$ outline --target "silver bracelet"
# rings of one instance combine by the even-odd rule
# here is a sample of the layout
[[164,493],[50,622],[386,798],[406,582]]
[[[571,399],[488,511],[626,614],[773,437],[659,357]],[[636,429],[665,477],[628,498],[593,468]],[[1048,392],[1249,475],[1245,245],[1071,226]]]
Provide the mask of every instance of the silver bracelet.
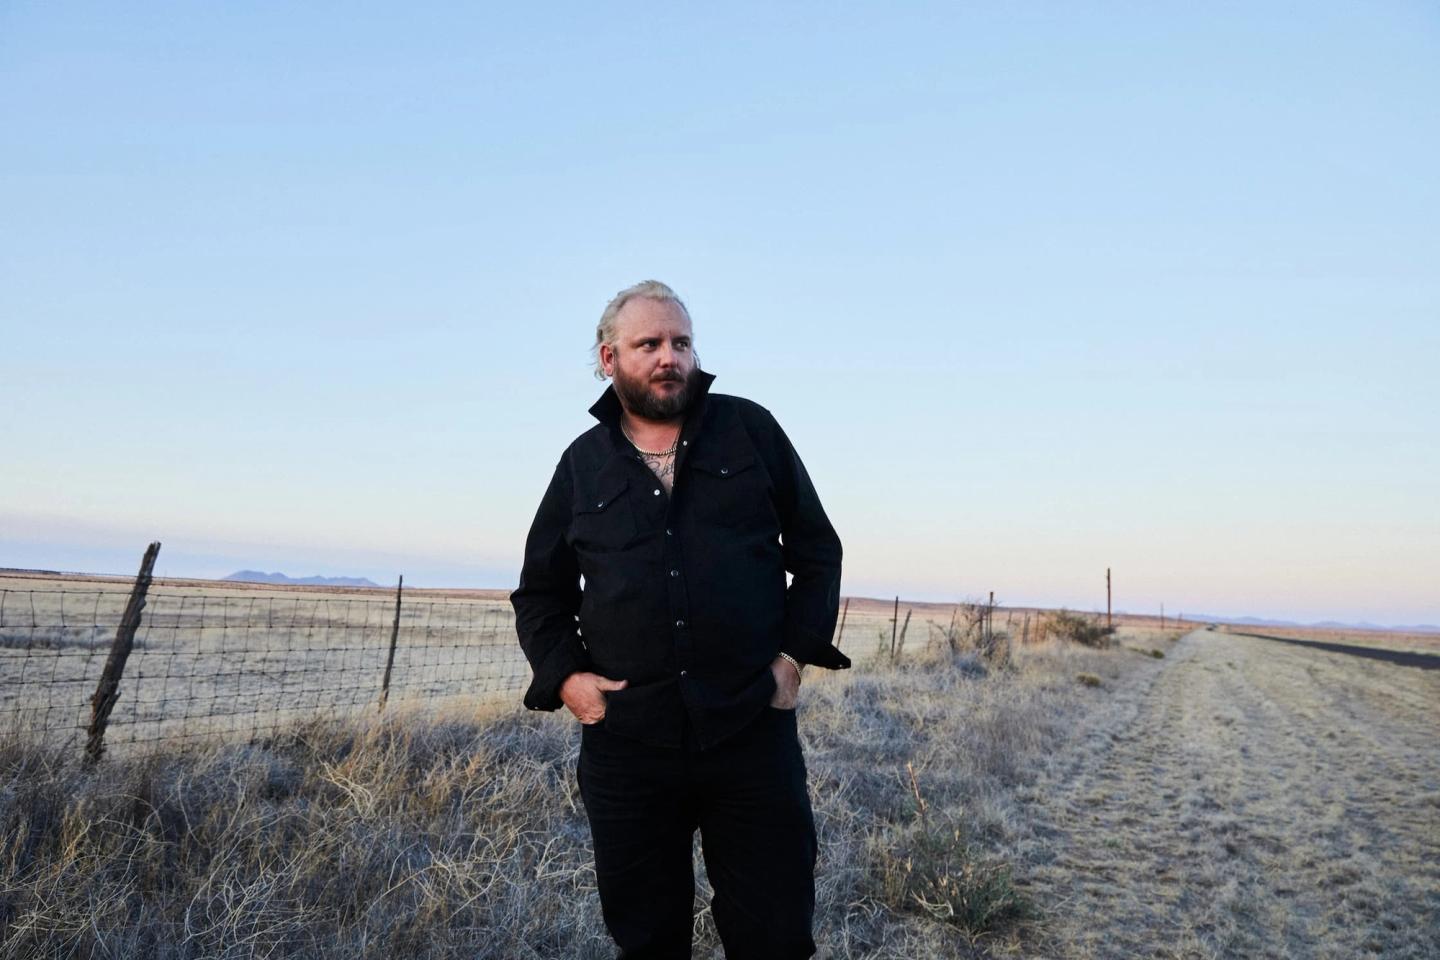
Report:
[[801,678],[803,674],[803,670],[802,666],[794,657],[781,651],[778,655],[790,663],[795,670],[797,675],[797,679]]

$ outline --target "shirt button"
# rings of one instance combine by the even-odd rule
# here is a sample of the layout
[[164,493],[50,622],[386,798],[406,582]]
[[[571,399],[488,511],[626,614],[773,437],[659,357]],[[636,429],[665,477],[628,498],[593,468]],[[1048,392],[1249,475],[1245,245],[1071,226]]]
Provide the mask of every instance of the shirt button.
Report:
[[686,441],[682,441],[682,446],[688,446],[688,440]]
[[681,670],[680,673],[680,677],[684,677],[688,675],[688,671],[686,670]]
[[683,628],[685,625],[685,621],[682,619],[680,619],[675,622],[675,626],[678,628]]
[[653,492],[653,494],[658,496],[661,492],[659,488],[656,488]]
[[723,475],[728,475],[728,467],[721,467],[719,472]]
[[603,508],[605,504],[604,500],[597,502],[597,508]]
[[666,528],[666,531],[665,531],[667,535],[673,535],[673,531],[669,528]]
[[677,577],[680,575],[680,571],[677,569],[672,569],[669,574],[673,577]]

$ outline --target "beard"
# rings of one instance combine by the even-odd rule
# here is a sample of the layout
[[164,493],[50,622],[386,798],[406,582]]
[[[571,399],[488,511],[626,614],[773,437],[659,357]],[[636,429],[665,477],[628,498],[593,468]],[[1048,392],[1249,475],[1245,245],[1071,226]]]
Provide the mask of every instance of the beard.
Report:
[[[612,377],[613,387],[624,407],[635,416],[651,420],[669,420],[685,413],[695,392],[699,374],[699,366],[693,366],[688,375],[671,374],[650,380],[628,377],[617,363]],[[682,382],[681,388],[669,395],[658,395],[652,391],[651,385],[656,379]]]

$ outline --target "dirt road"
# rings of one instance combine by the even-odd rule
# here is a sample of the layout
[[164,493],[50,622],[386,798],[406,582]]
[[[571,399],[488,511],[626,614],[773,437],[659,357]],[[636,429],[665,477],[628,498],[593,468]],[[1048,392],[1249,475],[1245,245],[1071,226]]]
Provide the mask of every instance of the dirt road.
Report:
[[1440,957],[1440,672],[1263,639],[1198,631],[1181,638],[1157,669],[1141,669],[1105,681],[1109,699],[1068,760],[1055,766],[1027,798],[1034,833],[1020,844],[1017,875],[1051,917],[1041,950],[1048,957],[1208,957]]

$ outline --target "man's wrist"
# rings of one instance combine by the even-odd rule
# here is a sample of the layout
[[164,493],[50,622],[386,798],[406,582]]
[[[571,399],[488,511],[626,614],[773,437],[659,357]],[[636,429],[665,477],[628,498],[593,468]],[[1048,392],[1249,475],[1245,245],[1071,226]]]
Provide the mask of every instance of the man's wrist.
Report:
[[794,657],[784,652],[781,652],[777,655],[791,665],[795,672],[798,680],[803,676],[803,666]]

